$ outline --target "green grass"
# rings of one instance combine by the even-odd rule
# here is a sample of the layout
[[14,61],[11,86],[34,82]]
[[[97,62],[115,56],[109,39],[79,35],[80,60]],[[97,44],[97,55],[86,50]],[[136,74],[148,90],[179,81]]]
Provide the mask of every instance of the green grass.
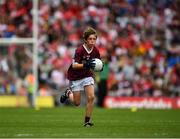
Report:
[[89,138],[93,137],[100,138],[106,137],[113,138],[118,137],[125,138],[127,137],[140,138],[144,137],[149,138],[163,138],[180,137],[180,110],[139,110],[136,112],[132,112],[128,109],[105,109],[95,108],[93,114],[93,121],[96,126],[89,128],[83,128],[84,111],[85,111],[83,107],[75,108],[77,107],[60,107],[58,108],[46,109],[42,109],[38,110],[27,108],[0,108],[0,137],[3,138],[9,137],[22,138],[44,137],[48,138],[61,137],[79,137],[77,138],[84,137]]

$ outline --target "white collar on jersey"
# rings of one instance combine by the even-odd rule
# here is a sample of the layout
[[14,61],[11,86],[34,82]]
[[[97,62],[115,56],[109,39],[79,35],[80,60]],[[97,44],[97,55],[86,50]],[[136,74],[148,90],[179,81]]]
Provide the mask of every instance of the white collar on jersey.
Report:
[[84,43],[83,46],[87,53],[90,54],[93,50],[94,47],[90,50],[89,51]]

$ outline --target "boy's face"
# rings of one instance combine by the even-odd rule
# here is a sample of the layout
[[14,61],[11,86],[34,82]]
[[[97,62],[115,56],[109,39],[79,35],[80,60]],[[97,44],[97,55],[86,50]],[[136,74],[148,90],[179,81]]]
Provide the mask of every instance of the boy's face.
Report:
[[95,46],[96,42],[97,39],[95,34],[91,34],[87,39],[86,42],[87,46],[91,48]]

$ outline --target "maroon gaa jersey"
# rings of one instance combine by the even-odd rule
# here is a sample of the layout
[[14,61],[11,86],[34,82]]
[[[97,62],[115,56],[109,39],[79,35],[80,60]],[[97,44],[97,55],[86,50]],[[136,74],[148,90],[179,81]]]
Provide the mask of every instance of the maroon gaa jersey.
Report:
[[[85,62],[87,60],[95,58],[99,58],[100,60],[100,54],[97,48],[95,47],[90,51],[89,52],[83,44],[82,46],[78,47],[75,52],[74,61],[72,62],[77,62],[77,63],[81,64]],[[67,78],[71,81],[82,79],[86,77],[93,77],[93,72],[91,70],[83,68],[84,69],[74,69],[72,68],[72,64],[71,64],[68,70],[67,74]]]

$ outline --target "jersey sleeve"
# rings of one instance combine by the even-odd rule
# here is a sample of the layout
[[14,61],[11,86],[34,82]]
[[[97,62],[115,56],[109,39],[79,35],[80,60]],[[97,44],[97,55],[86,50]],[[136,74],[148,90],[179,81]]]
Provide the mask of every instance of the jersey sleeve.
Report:
[[97,49],[96,48],[97,52],[97,56],[95,56],[99,59],[101,59],[99,50]]
[[79,50],[77,49],[76,49],[74,57],[74,62],[81,63],[81,54]]

